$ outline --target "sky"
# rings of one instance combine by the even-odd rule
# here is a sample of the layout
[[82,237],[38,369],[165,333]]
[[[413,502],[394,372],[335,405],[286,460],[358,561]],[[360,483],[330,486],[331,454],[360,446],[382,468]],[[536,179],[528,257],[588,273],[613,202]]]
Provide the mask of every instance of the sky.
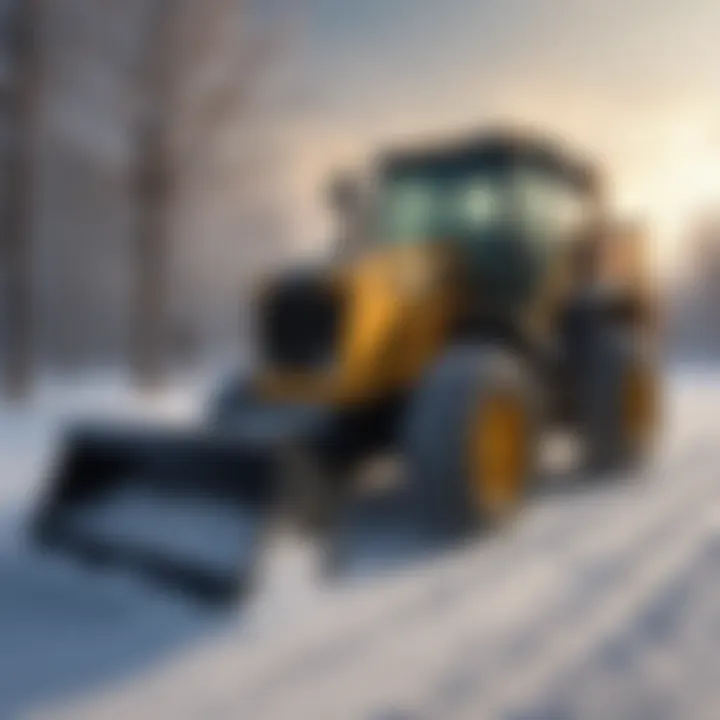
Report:
[[[718,0],[423,0],[305,0],[297,53],[293,59],[303,99],[293,117],[296,154],[296,180],[310,217],[319,220],[322,181],[333,168],[344,167],[393,142],[473,130],[505,120],[562,135],[572,145],[598,159],[608,174],[615,203],[621,211],[643,215],[657,238],[658,252],[664,265],[674,261],[682,228],[694,211],[720,199],[720,8]],[[310,237],[321,225],[308,222]]]

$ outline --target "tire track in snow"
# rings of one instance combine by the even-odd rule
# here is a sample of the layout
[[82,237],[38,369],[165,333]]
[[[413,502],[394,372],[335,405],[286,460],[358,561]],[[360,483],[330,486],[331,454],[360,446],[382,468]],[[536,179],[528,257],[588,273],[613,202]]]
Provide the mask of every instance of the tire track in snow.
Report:
[[[668,535],[653,555],[641,554],[646,562],[634,564],[636,571],[631,583],[615,585],[599,596],[593,604],[593,611],[564,626],[561,635],[556,632],[557,644],[549,656],[536,656],[526,660],[525,666],[515,665],[512,686],[507,683],[497,688],[488,710],[489,717],[502,717],[514,706],[531,703],[553,679],[568,673],[574,664],[591,654],[617,627],[626,625],[637,610],[650,602],[660,589],[674,579],[692,558],[699,543],[717,521],[718,508],[711,505],[699,505],[694,508],[692,522]],[[717,500],[719,494],[715,492],[712,497]],[[690,520],[690,512],[684,519]]]
[[[437,581],[442,585],[437,595],[432,595],[433,588],[425,589],[421,601],[412,607],[403,607],[385,624],[368,635],[364,628],[357,632],[366,641],[343,643],[317,648],[313,654],[303,654],[291,671],[274,675],[262,685],[267,688],[267,695],[273,697],[272,688],[284,687],[289,691],[295,686],[312,681],[312,677],[323,677],[328,672],[337,674],[340,663],[349,662],[353,666],[367,664],[362,652],[383,655],[377,646],[390,645],[409,646],[406,637],[416,635],[422,638],[419,644],[437,648],[446,645],[450,627],[438,622],[438,638],[429,638],[427,629],[417,628],[416,623],[421,623],[436,611],[458,611],[451,605],[455,601],[470,597],[471,613],[481,612],[474,625],[480,624],[483,633],[498,619],[531,617],[530,624],[539,622],[536,615],[528,610],[525,600],[527,592],[512,592],[533,577],[536,584],[534,600],[552,598],[567,580],[568,568],[542,558],[535,558],[530,569],[506,561],[506,584],[501,587],[494,585],[488,586],[488,592],[476,600],[474,594],[478,587],[487,583],[487,578],[478,578],[464,574],[450,586],[445,579]],[[652,527],[659,526],[661,532],[666,532],[664,521],[673,522],[678,511],[677,500],[686,494],[690,488],[680,486],[670,495],[654,495],[660,507],[647,507]],[[634,517],[635,507],[625,507],[626,525],[637,535],[637,521]],[[688,467],[691,458],[702,462],[702,457],[694,448],[689,456],[683,455],[679,460],[679,467]],[[590,539],[603,544],[608,543],[602,527],[599,532],[591,534]],[[676,467],[674,462],[670,468],[664,468],[663,475],[674,476]],[[699,499],[692,495],[685,505],[689,508],[694,508]],[[256,695],[255,702],[249,702],[256,712],[263,703]],[[463,621],[460,625],[458,634],[462,635],[467,624]],[[621,550],[627,546],[627,539],[617,544]],[[530,542],[534,554],[539,550],[530,537]],[[405,652],[411,657],[414,652]],[[611,508],[604,508],[606,514]]]

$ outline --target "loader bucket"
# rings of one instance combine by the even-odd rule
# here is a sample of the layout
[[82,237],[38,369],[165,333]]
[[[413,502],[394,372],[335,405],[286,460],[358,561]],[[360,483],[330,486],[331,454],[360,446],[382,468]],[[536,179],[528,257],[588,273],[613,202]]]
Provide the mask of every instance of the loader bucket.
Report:
[[276,452],[263,441],[191,430],[151,430],[147,428],[91,428],[72,431],[33,527],[33,537],[45,548],[65,550],[92,562],[131,566],[156,579],[208,600],[229,601],[248,585],[262,534],[277,496]]

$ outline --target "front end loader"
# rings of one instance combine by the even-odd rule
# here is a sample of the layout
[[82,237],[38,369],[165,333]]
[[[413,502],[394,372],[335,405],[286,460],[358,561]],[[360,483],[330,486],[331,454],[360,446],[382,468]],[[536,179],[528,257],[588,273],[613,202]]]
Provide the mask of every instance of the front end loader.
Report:
[[628,232],[610,218],[600,177],[592,166],[544,136],[490,131],[462,142],[387,153],[378,160],[371,189],[362,193],[345,184],[342,198],[349,241],[325,264],[279,274],[258,293],[255,311],[259,363],[252,371],[228,381],[211,400],[205,421],[192,431],[103,428],[74,429],[33,530],[45,547],[69,548],[93,561],[130,563],[205,597],[226,600],[248,584],[258,552],[275,519],[291,520],[304,530],[330,537],[348,505],[366,490],[368,461],[390,454],[403,460],[402,494],[406,515],[426,536],[450,542],[515,516],[537,471],[537,451],[548,428],[563,428],[576,436],[582,462],[594,472],[638,462],[648,454],[659,421],[659,389],[654,360],[655,315],[640,253],[640,232]]

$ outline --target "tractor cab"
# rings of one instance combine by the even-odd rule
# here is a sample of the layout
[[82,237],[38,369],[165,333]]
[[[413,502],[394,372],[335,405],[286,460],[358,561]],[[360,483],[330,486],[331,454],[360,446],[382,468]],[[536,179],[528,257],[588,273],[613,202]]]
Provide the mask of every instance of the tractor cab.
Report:
[[478,139],[423,151],[390,153],[380,163],[373,204],[373,235],[383,244],[441,243],[457,247],[463,253],[463,263],[471,274],[472,285],[482,287],[484,298],[491,292],[503,303],[530,298],[550,259],[599,215],[601,203],[598,178],[588,165],[566,155],[562,148],[548,141],[522,136],[487,134]]

